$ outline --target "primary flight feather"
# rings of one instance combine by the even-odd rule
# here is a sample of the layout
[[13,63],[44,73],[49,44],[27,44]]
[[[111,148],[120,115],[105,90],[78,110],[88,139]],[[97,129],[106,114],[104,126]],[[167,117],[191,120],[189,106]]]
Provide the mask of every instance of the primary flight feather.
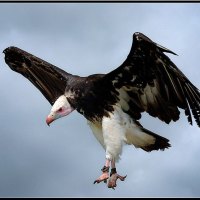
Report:
[[[76,76],[68,73],[57,67],[16,47],[9,47],[4,50],[5,56],[5,61],[11,69],[21,74],[32,82],[43,94],[52,106],[50,113],[46,119],[48,125],[57,119],[67,115],[73,111],[76,110],[86,118],[95,136],[105,150],[105,164],[102,169],[102,173],[100,177],[95,180],[93,183],[108,182],[107,186],[114,189],[118,178],[123,181],[127,176],[121,176],[117,173],[115,164],[121,155],[124,144],[131,144],[148,152],[155,150],[163,150],[170,147],[169,140],[144,128],[139,121],[142,112],[146,112],[150,115],[158,118],[166,123],[178,120],[180,113],[179,108],[184,110],[189,123],[192,124],[192,117],[200,128],[200,92],[177,67],[164,52],[169,53],[176,54],[168,49],[157,44],[141,33],[137,32],[133,34],[133,43],[129,54],[126,59],[119,67],[107,74],[96,74],[85,77]],[[109,179],[109,170],[111,166],[110,177]]]

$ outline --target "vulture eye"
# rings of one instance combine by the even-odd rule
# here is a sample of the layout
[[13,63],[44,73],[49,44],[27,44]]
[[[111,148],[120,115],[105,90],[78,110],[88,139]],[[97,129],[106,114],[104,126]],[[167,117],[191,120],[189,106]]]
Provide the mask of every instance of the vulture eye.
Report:
[[60,107],[58,111],[61,112],[63,110],[62,107],[61,108]]

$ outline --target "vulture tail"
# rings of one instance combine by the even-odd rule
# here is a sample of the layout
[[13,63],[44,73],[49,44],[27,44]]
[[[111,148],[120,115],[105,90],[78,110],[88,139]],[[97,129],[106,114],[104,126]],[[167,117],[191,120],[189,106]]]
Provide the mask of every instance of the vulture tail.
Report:
[[153,150],[160,150],[164,151],[166,147],[167,148],[171,147],[170,143],[169,145],[169,141],[168,139],[154,133],[142,127],[141,129],[143,133],[144,132],[146,134],[154,137],[155,141],[153,144],[147,144],[146,146],[140,147],[144,150],[148,152],[151,152]]

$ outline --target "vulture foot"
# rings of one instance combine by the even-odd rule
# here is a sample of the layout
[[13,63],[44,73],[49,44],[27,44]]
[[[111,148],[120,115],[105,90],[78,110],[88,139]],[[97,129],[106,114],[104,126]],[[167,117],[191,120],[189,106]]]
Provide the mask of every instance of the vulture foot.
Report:
[[108,183],[108,188],[116,189],[114,188],[118,185],[116,183],[118,178],[122,181],[124,181],[126,177],[127,176],[120,176],[118,173],[117,175],[116,168],[112,168],[114,169],[111,169],[110,177]]
[[97,179],[94,181],[94,185],[95,183],[99,183],[103,181],[105,182],[103,183],[107,183],[107,179],[109,178],[109,167],[104,166],[101,170],[103,172],[101,176]]

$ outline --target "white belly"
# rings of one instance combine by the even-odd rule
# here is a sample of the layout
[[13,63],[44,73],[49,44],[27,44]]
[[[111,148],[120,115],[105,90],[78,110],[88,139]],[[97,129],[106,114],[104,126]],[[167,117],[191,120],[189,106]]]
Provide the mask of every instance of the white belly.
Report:
[[104,149],[105,149],[104,139],[103,136],[102,127],[102,123],[100,122],[94,122],[88,121],[87,120],[88,124],[92,130],[93,133],[96,139],[97,139]]
[[116,106],[115,105],[115,109],[112,113],[111,112],[109,117],[104,117],[101,122],[93,122],[87,121],[90,126],[94,135],[106,151],[107,157],[112,159],[114,157],[115,160],[118,160],[120,155],[122,152],[122,147],[124,143],[128,144],[132,144],[136,147],[143,147],[155,143],[155,138],[152,136],[142,131],[138,125],[131,119],[129,115],[123,112],[120,107]]

